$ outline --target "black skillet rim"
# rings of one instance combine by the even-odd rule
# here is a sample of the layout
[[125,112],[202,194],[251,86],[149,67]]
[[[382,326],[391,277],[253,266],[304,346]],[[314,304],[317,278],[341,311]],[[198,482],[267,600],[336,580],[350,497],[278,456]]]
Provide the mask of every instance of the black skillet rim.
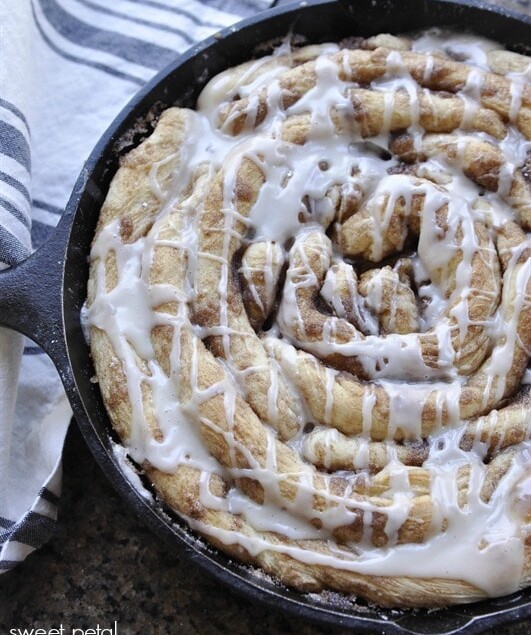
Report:
[[[58,241],[66,237],[68,241],[62,281],[63,321],[68,358],[72,371],[59,368],[79,426],[92,452],[108,478],[137,514],[159,536],[185,551],[187,555],[222,582],[250,599],[259,601],[273,608],[282,608],[293,615],[332,626],[349,628],[368,633],[477,633],[506,624],[524,620],[531,615],[530,592],[519,593],[509,597],[434,611],[398,611],[360,607],[361,613],[344,612],[341,607],[318,604],[306,596],[254,575],[249,568],[230,561],[225,555],[203,544],[177,519],[168,517],[157,503],[147,502],[133,487],[120,467],[112,450],[113,443],[97,388],[87,386],[92,372],[88,351],[79,351],[80,336],[79,313],[84,295],[80,295],[80,287],[87,283],[77,268],[88,253],[78,245],[86,243],[87,227],[95,227],[94,208],[100,206],[104,195],[98,183],[108,181],[116,163],[116,157],[127,144],[124,140],[124,133],[133,123],[133,114],[146,115],[148,102],[153,102],[152,96],[177,69],[205,57],[205,51],[256,26],[292,11],[306,11],[317,5],[325,7],[335,4],[344,11],[348,11],[348,2],[310,1],[282,6],[241,22],[224,30],[193,47],[156,75],[127,105],[108,128],[89,157],[77,182],[58,230]],[[472,0],[467,2],[437,0],[428,3],[433,11],[457,11],[456,6],[493,20],[496,15],[530,27],[531,19],[509,11]],[[401,0],[383,1],[382,7],[399,4]],[[371,5],[369,0],[356,4],[356,12],[360,4]],[[179,102],[187,101],[186,92]]]

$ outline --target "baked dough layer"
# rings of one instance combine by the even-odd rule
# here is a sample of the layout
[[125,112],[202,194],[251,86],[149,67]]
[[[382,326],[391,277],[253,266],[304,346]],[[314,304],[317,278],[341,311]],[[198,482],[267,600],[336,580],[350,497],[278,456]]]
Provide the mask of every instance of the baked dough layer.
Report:
[[[163,112],[152,135],[124,157],[102,208],[92,248],[87,301],[91,348],[99,383],[112,425],[163,501],[216,547],[302,591],[330,589],[356,595],[385,606],[439,606],[506,594],[528,585],[531,573],[530,521],[531,425],[528,360],[531,349],[531,196],[527,142],[531,140],[530,60],[481,41],[434,39],[428,53],[425,34],[414,40],[387,35],[355,41],[356,49],[327,44],[277,53],[226,71],[206,85],[195,111],[171,107]],[[467,61],[452,59],[465,50]]]

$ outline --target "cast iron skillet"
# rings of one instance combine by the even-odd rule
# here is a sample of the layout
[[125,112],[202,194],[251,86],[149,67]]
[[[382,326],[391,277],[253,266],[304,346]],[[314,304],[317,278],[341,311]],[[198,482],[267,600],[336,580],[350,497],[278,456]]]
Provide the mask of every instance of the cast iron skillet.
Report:
[[250,598],[314,621],[355,629],[358,633],[423,634],[477,633],[528,618],[531,614],[531,589],[499,599],[434,611],[401,611],[376,608],[332,594],[317,600],[257,577],[248,569],[198,541],[176,517],[171,517],[150,497],[143,496],[129,481],[113,452],[113,436],[97,384],[91,382],[94,372],[88,348],[80,326],[80,311],[86,296],[89,250],[99,211],[120,156],[151,131],[150,120],[162,106],[174,104],[192,107],[200,90],[211,76],[246,59],[257,44],[293,32],[313,42],[336,40],[349,35],[368,35],[384,32],[402,32],[432,26],[448,25],[471,30],[528,53],[531,45],[531,19],[475,2],[459,4],[449,0],[380,0],[377,5],[373,0],[311,0],[267,12],[225,30],[192,48],[159,74],[140,91],[118,116],[100,140],[82,170],[53,238],[26,261],[0,274],[0,323],[28,335],[49,354],[58,369],[79,426],[96,459],[116,489],[156,534],[181,550],[221,581]]

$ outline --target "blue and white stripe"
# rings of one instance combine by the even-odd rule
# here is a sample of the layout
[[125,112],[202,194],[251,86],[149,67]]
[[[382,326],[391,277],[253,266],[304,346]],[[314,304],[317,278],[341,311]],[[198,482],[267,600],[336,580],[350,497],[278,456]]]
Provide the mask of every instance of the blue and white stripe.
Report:
[[28,256],[30,252],[31,197],[30,193],[31,171],[30,133],[26,118],[16,105],[4,98],[0,98],[0,267],[14,264],[19,260]]

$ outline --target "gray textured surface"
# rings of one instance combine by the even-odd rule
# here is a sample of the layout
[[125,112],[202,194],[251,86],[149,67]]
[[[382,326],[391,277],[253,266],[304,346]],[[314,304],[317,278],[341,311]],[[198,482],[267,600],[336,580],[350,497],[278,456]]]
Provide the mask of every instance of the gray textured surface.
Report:
[[[73,628],[110,628],[116,620],[120,635],[175,633],[186,635],[259,634],[286,634],[319,635],[330,632],[329,628],[310,625],[272,610],[257,606],[220,586],[194,565],[159,542],[125,505],[103,476],[82,441],[76,428],[71,428],[65,448],[64,493],[57,533],[46,547],[30,556],[23,566],[0,578],[0,634],[9,634],[11,628],[65,628],[65,635]],[[498,0],[497,4],[531,15],[530,0]],[[522,623],[511,627],[497,629],[497,635],[528,635],[530,625]]]

